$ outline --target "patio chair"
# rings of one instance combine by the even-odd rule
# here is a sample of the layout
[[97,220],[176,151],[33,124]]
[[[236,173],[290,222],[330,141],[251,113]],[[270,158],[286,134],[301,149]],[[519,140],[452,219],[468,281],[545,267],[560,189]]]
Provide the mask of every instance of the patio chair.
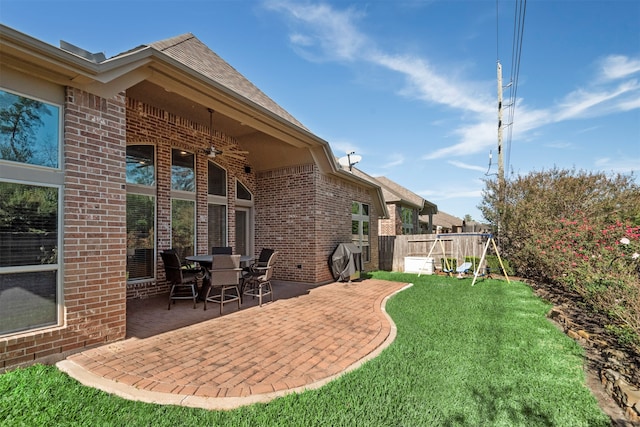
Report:
[[166,252],[175,253],[180,261],[180,264],[183,269],[190,270],[193,272],[198,272],[202,270],[193,263],[186,260],[182,258],[178,250],[174,248],[168,248],[170,249],[166,249],[162,252]]
[[194,304],[193,308],[196,309],[197,287],[197,281],[200,274],[200,269],[187,269],[183,267],[176,252],[171,250],[161,252],[161,256],[163,261],[167,281],[171,284],[169,295],[169,301],[168,308],[170,311],[171,304],[180,299],[192,299]]
[[207,310],[207,302],[212,302],[220,305],[220,313],[222,316],[224,304],[236,301],[240,310],[241,296],[238,286],[242,269],[240,267],[240,255],[219,254],[213,258],[212,267],[208,276],[208,283],[202,285],[207,287],[204,299],[204,310]]
[[261,274],[261,272],[256,270],[256,268],[261,267],[266,267],[272,255],[275,251],[272,249],[267,248],[263,248],[260,253],[258,258],[251,264],[247,266],[242,269],[241,291],[242,293],[244,289],[245,283],[249,282],[252,277],[256,276]]
[[258,265],[251,267],[251,273],[246,277],[242,287],[243,291],[243,295],[246,295],[259,298],[259,305],[262,306],[263,297],[270,295],[272,302],[273,300],[273,290],[271,282],[274,266],[278,253],[277,251],[273,251],[268,260],[264,266],[258,266]]
[[216,246],[212,247],[212,252],[210,252],[214,255],[223,254],[230,255],[234,252],[232,252],[232,247],[227,247],[229,246],[223,247],[219,247]]

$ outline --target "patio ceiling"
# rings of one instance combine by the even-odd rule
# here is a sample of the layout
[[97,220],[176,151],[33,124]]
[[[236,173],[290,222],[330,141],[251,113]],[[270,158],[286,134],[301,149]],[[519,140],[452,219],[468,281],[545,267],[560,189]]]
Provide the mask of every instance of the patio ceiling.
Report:
[[[237,119],[228,116],[214,109],[213,118],[213,128],[231,137],[235,138],[241,150],[249,151],[246,156],[248,164],[257,172],[271,169],[310,163],[315,161],[310,147],[301,147],[279,139]],[[153,106],[196,122],[208,127],[210,118],[208,108],[211,108],[186,97],[145,80],[128,89],[127,96],[141,101]]]

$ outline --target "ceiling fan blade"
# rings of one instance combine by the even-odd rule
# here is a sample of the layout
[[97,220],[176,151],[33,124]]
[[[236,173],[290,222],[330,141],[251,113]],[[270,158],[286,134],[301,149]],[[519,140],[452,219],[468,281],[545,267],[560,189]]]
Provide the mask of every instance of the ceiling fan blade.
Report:
[[244,160],[246,158],[243,156],[235,153],[223,152],[222,156],[224,156],[240,160]]

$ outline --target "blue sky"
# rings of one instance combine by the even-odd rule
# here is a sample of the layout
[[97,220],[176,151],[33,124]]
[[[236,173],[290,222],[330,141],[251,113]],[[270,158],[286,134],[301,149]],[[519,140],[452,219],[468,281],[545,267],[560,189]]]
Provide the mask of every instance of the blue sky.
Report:
[[[70,1],[0,0],[0,22],[57,47],[61,39],[93,52],[103,52],[109,57],[143,44],[191,32],[321,138],[329,142],[336,157],[354,151],[363,157],[358,167],[372,176],[385,176],[438,205],[442,211],[461,217],[468,213],[478,221],[483,181],[497,172],[497,95],[496,62],[502,63],[504,86],[515,79],[516,62],[513,57],[517,3],[513,1],[456,0],[296,1],[280,0],[172,1],[166,0]],[[505,129],[505,172],[508,177],[557,167],[609,172],[640,173],[640,0],[529,0],[526,5],[517,85],[504,89],[505,102],[516,94],[515,111],[505,110],[505,123],[512,112],[513,124]],[[492,166],[489,171],[489,153],[493,153]]]

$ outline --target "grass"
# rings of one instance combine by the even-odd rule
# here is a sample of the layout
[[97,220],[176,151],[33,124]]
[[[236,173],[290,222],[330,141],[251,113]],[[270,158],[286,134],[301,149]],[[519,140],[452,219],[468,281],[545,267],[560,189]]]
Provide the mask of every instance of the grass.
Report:
[[388,300],[387,309],[398,329],[396,340],[376,358],[321,388],[277,399],[267,404],[257,404],[229,411],[211,411],[175,406],[165,406],[128,401],[81,385],[53,367],[38,365],[0,375],[0,425],[23,426],[182,426],[208,425],[231,426],[603,426],[610,426],[609,418],[602,412],[585,384],[582,349],[547,320],[545,316],[550,307],[538,299],[526,285],[495,280],[482,281],[471,287],[472,280],[382,272],[373,274],[376,278],[415,283],[412,287]]

